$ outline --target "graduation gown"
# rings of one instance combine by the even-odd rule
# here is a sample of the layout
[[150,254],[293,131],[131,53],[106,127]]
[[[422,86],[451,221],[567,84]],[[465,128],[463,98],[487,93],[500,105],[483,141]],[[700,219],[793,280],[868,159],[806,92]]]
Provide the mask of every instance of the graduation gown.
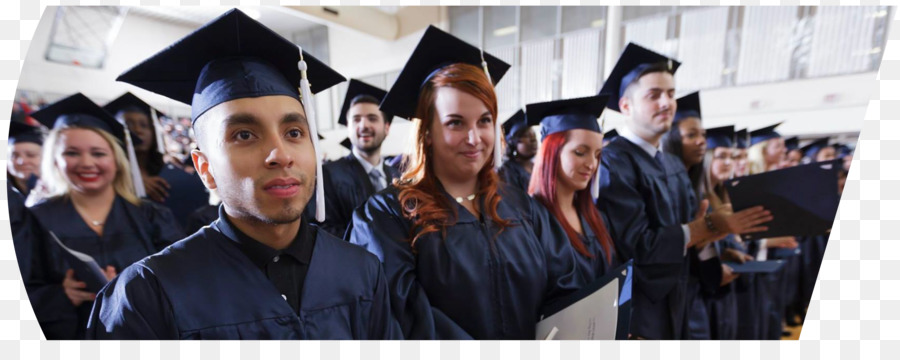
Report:
[[10,226],[16,259],[23,279],[28,279],[31,273],[32,253],[32,241],[31,235],[33,232],[34,221],[30,212],[26,209],[24,196],[8,180],[7,185],[7,194]]
[[[738,331],[737,336],[738,340],[759,340],[766,339],[769,326],[769,318],[768,314],[771,304],[769,290],[766,284],[766,274],[744,274],[735,281],[738,309]],[[744,246],[738,249],[755,258],[759,251],[759,240],[744,241]]]
[[531,175],[525,168],[512,159],[508,159],[503,162],[498,172],[498,173],[502,180],[508,184],[512,185],[526,193],[528,192],[528,188],[530,183]]
[[193,211],[188,218],[187,222],[186,233],[192,234],[204,226],[209,225],[219,217],[218,211],[219,207],[212,205],[205,205]]
[[[715,289],[715,291],[703,293],[703,297],[709,318],[710,324],[710,335],[712,340],[733,340],[737,339],[738,316],[737,295],[734,289],[738,280],[750,274],[741,274],[735,281]],[[739,245],[735,243],[733,235],[730,235],[724,239],[714,243],[719,259],[725,250]]]
[[497,210],[500,217],[510,222],[510,226],[502,231],[485,215],[483,221],[474,216],[442,190],[442,195],[453,205],[458,216],[454,225],[446,227],[443,237],[440,231],[427,234],[417,240],[414,253],[409,242],[413,222],[403,215],[398,198],[399,189],[392,187],[373,196],[354,213],[352,226],[347,233],[348,240],[369,250],[381,258],[389,282],[392,309],[407,339],[535,339],[535,327],[542,306],[577,289],[584,284],[575,262],[575,253],[559,223],[552,219],[543,207],[518,189],[504,185],[499,191],[502,197]]
[[801,285],[799,297],[801,298],[801,306],[804,312],[808,308],[818,275],[824,256],[830,234],[811,236],[798,238],[801,247],[800,266],[800,270],[799,281]]
[[[343,238],[346,230],[352,219],[353,211],[375,193],[375,189],[370,180],[369,176],[357,158],[351,154],[328,164],[323,167],[326,202],[326,219],[319,227],[339,238]],[[401,175],[395,168],[383,162],[383,171],[386,177],[386,183],[389,187],[393,180]],[[311,202],[306,211],[309,218],[314,219],[315,202]]]
[[593,230],[588,224],[583,217],[579,217],[584,234],[580,238],[588,252],[594,257],[587,257],[575,251],[576,263],[583,279],[589,283],[605,276],[609,270],[613,269],[619,266],[620,264],[616,257],[614,248],[609,249],[612,251],[611,261],[607,261],[606,251],[603,248]]
[[597,202],[598,209],[609,218],[608,229],[621,259],[635,258],[635,286],[631,328],[631,334],[648,339],[680,339],[685,305],[685,295],[688,275],[689,259],[684,253],[685,245],[682,225],[692,220],[697,202],[686,171],[678,158],[671,154],[661,153],[661,161],[657,161],[641,148],[622,136],[611,141],[604,149],[601,159],[600,197]]
[[223,219],[219,218],[211,225],[128,268],[99,293],[88,326],[88,339],[278,339],[399,339],[399,331],[390,311],[386,280],[378,260],[370,254],[312,226],[307,226],[308,236],[315,239],[312,256],[302,290],[300,311],[295,312],[264,273],[221,230]]
[[70,266],[63,257],[61,248],[43,231],[52,231],[67,247],[91,256],[101,268],[111,265],[119,272],[140,259],[161,250],[184,236],[170,211],[164,207],[149,201],[142,201],[140,206],[136,206],[117,195],[104,225],[102,236],[98,236],[83,220],[67,197],[59,197],[46,200],[30,208],[42,231],[31,241],[36,241],[35,262],[31,276],[26,285],[35,314],[48,340],[82,339],[92,303],[86,302],[76,308],[65,294],[61,284]]

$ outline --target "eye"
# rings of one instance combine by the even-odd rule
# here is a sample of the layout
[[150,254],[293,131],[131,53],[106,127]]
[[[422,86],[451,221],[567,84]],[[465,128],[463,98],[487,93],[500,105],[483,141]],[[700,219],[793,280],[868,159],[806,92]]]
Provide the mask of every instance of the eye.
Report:
[[95,157],[103,157],[107,155],[106,153],[102,152],[93,152],[91,155]]
[[446,122],[446,125],[450,127],[460,126],[462,123],[462,121],[458,119],[453,119]]
[[236,139],[242,141],[247,141],[251,139],[252,139],[253,135],[250,131],[245,130],[241,130],[236,133],[235,136]]
[[77,152],[73,151],[66,151],[62,153],[64,157],[65,156],[77,156],[78,154]]
[[304,135],[302,131],[300,129],[294,128],[295,129],[291,129],[287,132],[287,136],[291,138],[298,139],[303,137]]
[[492,119],[489,117],[485,117],[478,120],[482,123],[486,123],[488,124],[492,123]]
[[574,150],[574,153],[578,156],[580,157],[585,155],[585,153],[583,151],[579,150]]

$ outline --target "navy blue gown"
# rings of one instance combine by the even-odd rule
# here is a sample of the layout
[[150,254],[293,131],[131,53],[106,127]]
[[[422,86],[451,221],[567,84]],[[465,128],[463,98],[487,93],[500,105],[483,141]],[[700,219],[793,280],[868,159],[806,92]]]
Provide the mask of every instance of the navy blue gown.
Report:
[[522,166],[513,159],[506,159],[503,163],[498,171],[498,175],[508,184],[514,186],[522,191],[527,193],[531,178],[531,174]]
[[386,281],[378,259],[364,251],[312,226],[307,226],[308,236],[315,239],[312,256],[302,290],[299,313],[293,310],[264,272],[223,233],[224,220],[220,217],[214,223],[157,254],[143,259],[128,268],[99,293],[88,324],[88,339],[278,339],[397,339],[400,335],[397,325],[390,312]]
[[32,265],[33,241],[31,235],[34,231],[34,221],[30,212],[26,209],[24,196],[8,180],[7,185],[7,194],[9,213],[10,227],[13,238],[14,249],[18,265],[23,279],[27,280],[30,277]]
[[544,207],[521,191],[506,185],[499,190],[502,197],[497,210],[500,217],[512,223],[502,231],[486,216],[479,220],[442,190],[443,194],[454,207],[458,216],[455,223],[442,232],[433,232],[418,238],[414,251],[409,244],[413,222],[403,215],[398,198],[399,189],[392,187],[373,196],[354,213],[352,226],[347,233],[347,239],[377,255],[382,260],[389,283],[392,309],[407,339],[536,339],[535,328],[542,306],[585,285],[576,266],[575,254],[561,226],[549,216]]
[[31,276],[26,285],[35,314],[48,340],[82,339],[92,303],[86,302],[75,308],[66,295],[61,285],[67,271],[70,267],[62,255],[62,249],[43,231],[52,231],[67,247],[91,256],[102,268],[111,265],[119,272],[140,259],[161,250],[184,236],[170,211],[164,207],[149,201],[142,201],[139,207],[134,205],[117,195],[105,223],[102,236],[98,236],[82,219],[69,199],[65,197],[51,198],[30,208],[42,231],[31,239],[35,242],[35,262]]
[[614,247],[610,249],[611,254],[610,261],[607,261],[606,251],[603,248],[593,230],[588,224],[583,217],[579,217],[584,234],[579,236],[588,252],[594,257],[587,257],[575,251],[576,262],[580,273],[583,279],[589,283],[605,276],[608,272],[622,264],[617,258]]
[[[320,228],[339,238],[343,238],[346,230],[352,220],[353,212],[357,207],[365,203],[367,199],[376,192],[367,173],[355,155],[351,154],[323,166],[326,201],[326,218],[323,223],[319,224]],[[393,180],[400,176],[396,169],[385,162],[383,166],[383,171],[387,178],[386,182],[389,187]],[[311,201],[307,208],[307,215],[310,219],[314,219],[315,209],[315,203]]]
[[685,169],[680,160],[672,154],[660,153],[661,161],[657,161],[641,148],[622,136],[610,142],[604,149],[601,159],[601,187],[597,205],[600,211],[609,219],[608,229],[621,259],[635,259],[635,286],[631,330],[632,335],[648,339],[681,339],[686,302],[685,298],[689,269],[689,257],[684,254],[685,245],[682,224],[688,223],[694,215],[697,201]]
[[[736,280],[724,286],[718,287],[713,291],[703,293],[703,299],[705,303],[710,322],[710,334],[712,340],[737,340],[738,316],[737,296],[735,288],[738,280],[751,274],[741,274]],[[725,250],[740,245],[735,242],[733,234],[714,244],[720,259]]]

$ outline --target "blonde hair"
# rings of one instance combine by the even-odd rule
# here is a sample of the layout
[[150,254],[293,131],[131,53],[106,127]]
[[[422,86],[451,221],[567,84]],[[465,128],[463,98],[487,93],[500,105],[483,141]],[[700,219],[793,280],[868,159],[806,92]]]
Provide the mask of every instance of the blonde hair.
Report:
[[61,145],[59,141],[60,135],[67,130],[76,129],[88,130],[100,135],[109,145],[113,152],[117,169],[113,184],[115,192],[129,202],[135,205],[140,205],[140,199],[136,196],[130,172],[129,161],[123,148],[118,144],[118,140],[112,135],[105,131],[97,128],[74,125],[69,125],[51,130],[45,141],[42,157],[41,168],[41,180],[45,187],[44,198],[52,198],[69,196],[71,191],[69,184],[64,175],[57,166],[56,161],[57,147]]
[[766,140],[750,146],[747,152],[748,160],[748,175],[751,175],[763,173],[767,171],[767,167],[765,161],[765,151],[769,141]]

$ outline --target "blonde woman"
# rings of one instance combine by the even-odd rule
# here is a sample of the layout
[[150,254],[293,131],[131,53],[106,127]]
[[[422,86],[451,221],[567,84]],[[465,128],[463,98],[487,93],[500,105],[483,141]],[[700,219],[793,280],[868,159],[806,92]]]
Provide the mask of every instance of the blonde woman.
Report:
[[43,198],[30,208],[42,229],[32,243],[35,247],[35,270],[27,283],[30,297],[37,317],[48,339],[83,339],[89,313],[98,289],[88,288],[85,279],[78,279],[62,254],[62,250],[48,234],[53,233],[67,248],[92,256],[109,280],[130,264],[160,250],[183,236],[170,211],[152,203],[140,200],[135,194],[124,145],[128,143],[128,134],[123,126],[80,92],[48,106],[31,116],[52,129],[45,142],[42,163],[42,182],[47,186]]

